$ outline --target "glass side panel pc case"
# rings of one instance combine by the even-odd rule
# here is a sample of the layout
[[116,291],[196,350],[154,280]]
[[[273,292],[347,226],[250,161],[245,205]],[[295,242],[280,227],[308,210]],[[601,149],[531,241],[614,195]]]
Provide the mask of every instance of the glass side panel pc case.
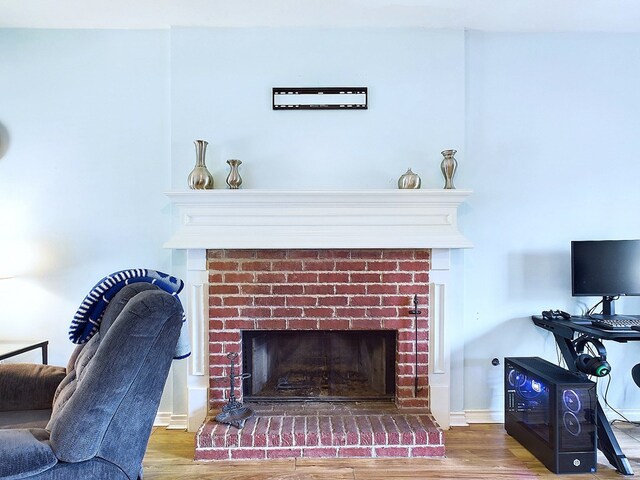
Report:
[[553,473],[584,473],[595,472],[597,455],[596,411],[597,401],[595,383],[579,375],[559,367],[538,357],[505,358],[505,428],[508,434],[515,438],[542,462]]

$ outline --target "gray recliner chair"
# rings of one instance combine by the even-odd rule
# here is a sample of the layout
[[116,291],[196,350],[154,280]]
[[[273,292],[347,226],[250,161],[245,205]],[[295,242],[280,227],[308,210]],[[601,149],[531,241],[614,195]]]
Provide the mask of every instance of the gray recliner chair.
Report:
[[[58,386],[54,397],[51,416],[45,428],[0,428],[0,479],[130,479],[142,478],[142,461],[181,329],[183,309],[177,298],[148,283],[134,283],[121,289],[108,305],[97,333],[86,344],[78,346],[70,360],[65,377]],[[9,405],[19,404],[14,397]],[[0,381],[0,385],[5,386],[11,382]],[[6,396],[0,390],[0,398]]]

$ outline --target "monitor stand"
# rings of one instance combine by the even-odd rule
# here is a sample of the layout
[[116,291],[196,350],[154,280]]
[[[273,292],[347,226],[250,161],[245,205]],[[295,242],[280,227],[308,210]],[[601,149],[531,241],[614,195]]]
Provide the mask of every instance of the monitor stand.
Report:
[[603,296],[602,303],[602,314],[605,316],[611,316],[615,315],[615,310],[614,303],[615,297],[611,296]]

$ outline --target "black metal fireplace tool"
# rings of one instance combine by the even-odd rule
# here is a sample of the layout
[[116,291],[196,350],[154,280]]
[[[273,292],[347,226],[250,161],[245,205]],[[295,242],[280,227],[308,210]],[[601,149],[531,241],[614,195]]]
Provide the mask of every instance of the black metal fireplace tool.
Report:
[[408,312],[414,316],[414,325],[415,339],[414,337],[415,346],[414,350],[415,354],[414,391],[414,397],[417,397],[422,388],[418,386],[419,379],[418,374],[418,315],[422,313],[418,308],[418,297],[416,293],[413,299],[414,308]]
[[238,357],[238,353],[230,353],[226,356],[230,361],[230,372],[228,376],[230,383],[230,393],[228,401],[223,407],[221,412],[215,418],[216,422],[229,424],[239,429],[243,428],[247,419],[251,418],[254,414],[252,409],[244,405],[235,398],[235,386],[234,382],[236,378],[245,379],[250,377],[251,373],[245,373],[235,374],[234,370],[236,357]]

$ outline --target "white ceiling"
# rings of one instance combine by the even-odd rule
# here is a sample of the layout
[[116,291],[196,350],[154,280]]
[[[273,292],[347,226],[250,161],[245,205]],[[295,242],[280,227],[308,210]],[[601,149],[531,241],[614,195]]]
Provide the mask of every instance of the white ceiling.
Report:
[[354,27],[416,27],[515,32],[521,31],[528,32],[640,32],[640,0],[0,0],[0,27],[67,28],[167,28],[174,26],[246,27],[251,26]]

